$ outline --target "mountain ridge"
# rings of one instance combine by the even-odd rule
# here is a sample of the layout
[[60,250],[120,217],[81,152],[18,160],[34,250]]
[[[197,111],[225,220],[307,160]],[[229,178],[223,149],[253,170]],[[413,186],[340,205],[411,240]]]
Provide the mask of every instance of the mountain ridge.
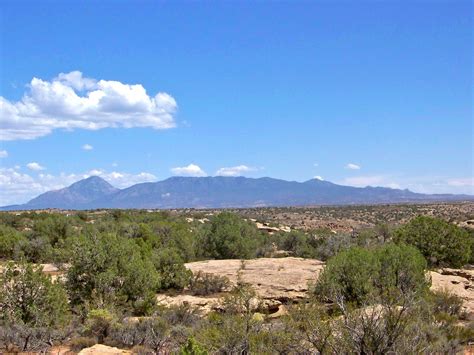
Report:
[[238,177],[192,177],[174,176],[161,181],[139,183],[123,189],[116,188],[102,178],[94,175],[61,189],[45,192],[24,204],[0,207],[1,210],[24,210],[53,208],[68,209],[127,208],[160,208],[164,209],[177,208],[216,208],[251,207],[329,205],[344,205],[389,203],[474,200],[474,196],[468,195],[435,194],[433,195],[416,193],[406,189],[402,190],[383,187],[356,187],[340,185],[327,181],[313,179],[302,182],[284,180],[267,177],[256,178]]

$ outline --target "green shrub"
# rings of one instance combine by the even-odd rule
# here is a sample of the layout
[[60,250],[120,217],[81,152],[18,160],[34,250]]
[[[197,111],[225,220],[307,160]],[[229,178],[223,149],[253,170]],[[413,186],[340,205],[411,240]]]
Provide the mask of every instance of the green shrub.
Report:
[[104,309],[92,309],[88,314],[85,322],[85,326],[86,332],[97,337],[97,343],[102,344],[116,321],[114,314],[108,310]]
[[404,245],[386,244],[374,250],[378,262],[379,270],[377,276],[374,280],[379,294],[388,295],[390,292],[395,290],[395,298],[398,294],[423,293],[428,289],[429,283],[425,275],[425,271],[427,267],[426,261],[420,252],[412,246]]
[[420,216],[415,218],[405,225],[396,230],[394,234],[394,240],[398,243],[405,243],[414,246],[420,250],[427,260],[428,264],[433,267],[448,266],[458,268],[469,262],[471,255],[471,250],[473,241],[468,232],[454,225],[437,218],[424,216]]
[[181,290],[188,284],[192,274],[192,272],[185,267],[181,256],[176,248],[166,248],[164,249],[156,250],[153,255],[153,264],[160,274],[161,282],[160,288],[163,290],[172,289]]
[[[66,285],[70,296],[71,304],[75,306],[82,306],[86,303],[105,300],[116,305],[132,307],[136,315],[142,315],[140,311],[144,301],[152,299],[152,294],[160,288],[159,275],[149,257],[142,253],[138,245],[134,241],[111,234],[97,234],[92,236],[78,238],[74,241],[72,257],[68,271]],[[141,307],[136,307],[137,303]]]
[[377,258],[373,252],[359,247],[355,247],[348,250],[340,252],[332,258],[328,260],[326,267],[319,276],[316,286],[316,294],[326,300],[335,300],[337,296],[342,296],[347,301],[362,304],[374,291],[374,278],[376,278],[380,269]]
[[202,256],[206,258],[223,259],[247,259],[255,256],[258,247],[261,242],[261,236],[255,225],[244,220],[235,214],[227,212],[222,212],[212,218],[210,223],[204,226],[200,238],[199,247],[202,252]]
[[207,350],[194,339],[194,337],[189,337],[186,343],[180,349],[178,355],[206,355],[208,354]]
[[19,245],[28,241],[26,239],[22,234],[11,227],[4,225],[0,225],[0,258],[8,259],[12,260],[15,256],[15,248]]
[[18,265],[8,263],[0,276],[0,318],[4,323],[22,324],[34,327],[45,327],[58,328],[64,326],[69,319],[69,309],[67,296],[65,291],[60,282],[53,283],[50,277],[44,274],[41,267],[36,267],[27,263],[22,263]]
[[394,297],[411,293],[420,294],[428,289],[429,284],[425,276],[426,261],[418,250],[411,246],[388,244],[374,249],[366,249],[355,247],[339,253],[329,260],[317,281],[315,289],[316,295],[324,300],[336,301],[341,299],[361,305],[374,298],[387,296]]

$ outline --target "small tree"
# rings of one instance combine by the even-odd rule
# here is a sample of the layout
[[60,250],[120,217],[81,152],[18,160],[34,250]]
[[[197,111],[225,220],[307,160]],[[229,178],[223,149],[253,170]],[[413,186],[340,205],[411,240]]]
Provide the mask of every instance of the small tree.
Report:
[[360,306],[375,298],[386,297],[396,298],[401,295],[416,294],[421,294],[427,290],[429,285],[425,275],[426,262],[420,252],[414,247],[403,245],[388,244],[374,249],[364,249],[357,247],[341,252],[329,260],[325,268],[317,280],[315,291],[317,296],[321,299],[334,302],[342,299],[346,302],[352,302]]
[[211,223],[205,226],[200,239],[200,246],[203,251],[203,256],[218,259],[247,259],[255,256],[257,248],[260,243],[260,234],[254,225],[244,220],[235,214],[227,212],[222,212],[212,218]]
[[86,319],[85,324],[86,331],[97,337],[97,343],[102,344],[104,340],[108,335],[115,322],[115,316],[109,311],[105,309],[92,309],[88,314]]
[[467,263],[471,256],[471,251],[473,240],[466,231],[452,224],[437,218],[424,216],[420,216],[415,218],[405,225],[396,230],[394,237],[395,241],[399,243],[405,243],[414,246],[420,250],[427,260],[429,265],[433,267],[442,266],[461,267]]
[[8,263],[0,277],[0,319],[3,324],[1,335],[7,337],[7,344],[18,346],[23,351],[38,349],[51,346],[55,331],[64,329],[69,319],[69,310],[67,296],[60,282],[53,283],[50,277],[42,273],[42,268],[33,266],[27,263],[16,265]]

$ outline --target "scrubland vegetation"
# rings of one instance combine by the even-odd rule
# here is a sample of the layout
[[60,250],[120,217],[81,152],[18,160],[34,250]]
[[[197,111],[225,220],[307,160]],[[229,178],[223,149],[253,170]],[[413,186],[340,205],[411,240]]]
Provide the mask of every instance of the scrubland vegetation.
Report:
[[[426,269],[438,267],[460,267],[474,260],[474,234],[441,219],[420,216],[400,225],[379,225],[346,233],[335,233],[329,229],[268,233],[259,231],[254,223],[229,212],[218,213],[204,223],[167,212],[155,212],[114,210],[72,213],[68,215],[55,213],[0,213],[0,257],[3,261],[0,279],[0,352],[44,351],[58,344],[67,344],[74,352],[99,342],[131,350],[141,354],[166,353],[191,354],[224,353],[288,354],[313,353],[360,353],[371,354],[394,353],[448,353],[457,351],[474,338],[474,326],[465,323],[460,299],[446,292],[431,292]],[[327,261],[326,267],[313,284],[306,300],[288,305],[288,313],[276,319],[270,319],[261,310],[259,298],[251,286],[241,280],[233,285],[224,277],[199,273],[194,275],[184,266],[186,262],[209,259],[244,259],[279,256],[278,250],[288,255]],[[226,291],[220,311],[204,316],[190,306],[164,307],[156,302],[156,293],[177,294],[184,290],[202,296]],[[62,270],[53,276],[44,274],[41,264],[56,264]]]

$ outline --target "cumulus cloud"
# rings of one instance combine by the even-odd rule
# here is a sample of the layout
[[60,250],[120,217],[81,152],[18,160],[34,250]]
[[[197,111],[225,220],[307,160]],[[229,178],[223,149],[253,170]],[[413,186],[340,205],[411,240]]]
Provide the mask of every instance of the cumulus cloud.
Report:
[[88,144],[84,144],[82,147],[83,150],[89,151],[94,149],[92,145]]
[[94,169],[83,173],[75,174],[60,173],[59,175],[46,174],[42,173],[34,176],[21,172],[14,168],[0,168],[0,205],[5,205],[22,203],[26,202],[40,194],[47,191],[60,189],[66,187],[79,180],[92,176],[100,176],[116,187],[121,188],[125,188],[138,183],[156,181],[156,176],[150,173],[142,172],[135,174],[114,171],[110,172],[100,169]]
[[60,129],[69,130],[80,129],[95,130],[112,127],[132,128],[137,127],[147,127],[155,129],[168,129],[176,126],[174,115],[177,109],[177,104],[174,98],[166,93],[160,92],[153,96],[149,96],[142,84],[125,84],[118,81],[104,80],[98,80],[84,77],[80,71],[74,71],[69,73],[61,73],[50,81],[34,78],[29,82],[28,89],[21,100],[14,102],[0,96],[0,139],[7,140],[33,139],[50,134],[54,130]]
[[34,171],[39,171],[47,169],[39,164],[40,163],[35,162],[31,162],[27,164],[26,163],[27,168]]
[[322,181],[324,181],[323,177],[322,177],[318,175],[313,177],[315,178],[314,179]]
[[361,166],[353,163],[349,163],[346,165],[346,169],[355,170],[360,170],[361,168]]
[[8,152],[5,150],[0,150],[0,158],[4,158],[8,157]]
[[174,175],[183,176],[189,176],[200,177],[207,176],[206,172],[202,170],[199,166],[192,163],[187,166],[183,167],[176,167],[171,169],[171,171]]
[[238,176],[242,176],[244,173],[256,170],[255,168],[252,168],[245,165],[238,165],[240,166],[228,167],[224,167],[219,169],[216,173],[217,176],[227,176],[227,177],[231,176],[233,177]]

